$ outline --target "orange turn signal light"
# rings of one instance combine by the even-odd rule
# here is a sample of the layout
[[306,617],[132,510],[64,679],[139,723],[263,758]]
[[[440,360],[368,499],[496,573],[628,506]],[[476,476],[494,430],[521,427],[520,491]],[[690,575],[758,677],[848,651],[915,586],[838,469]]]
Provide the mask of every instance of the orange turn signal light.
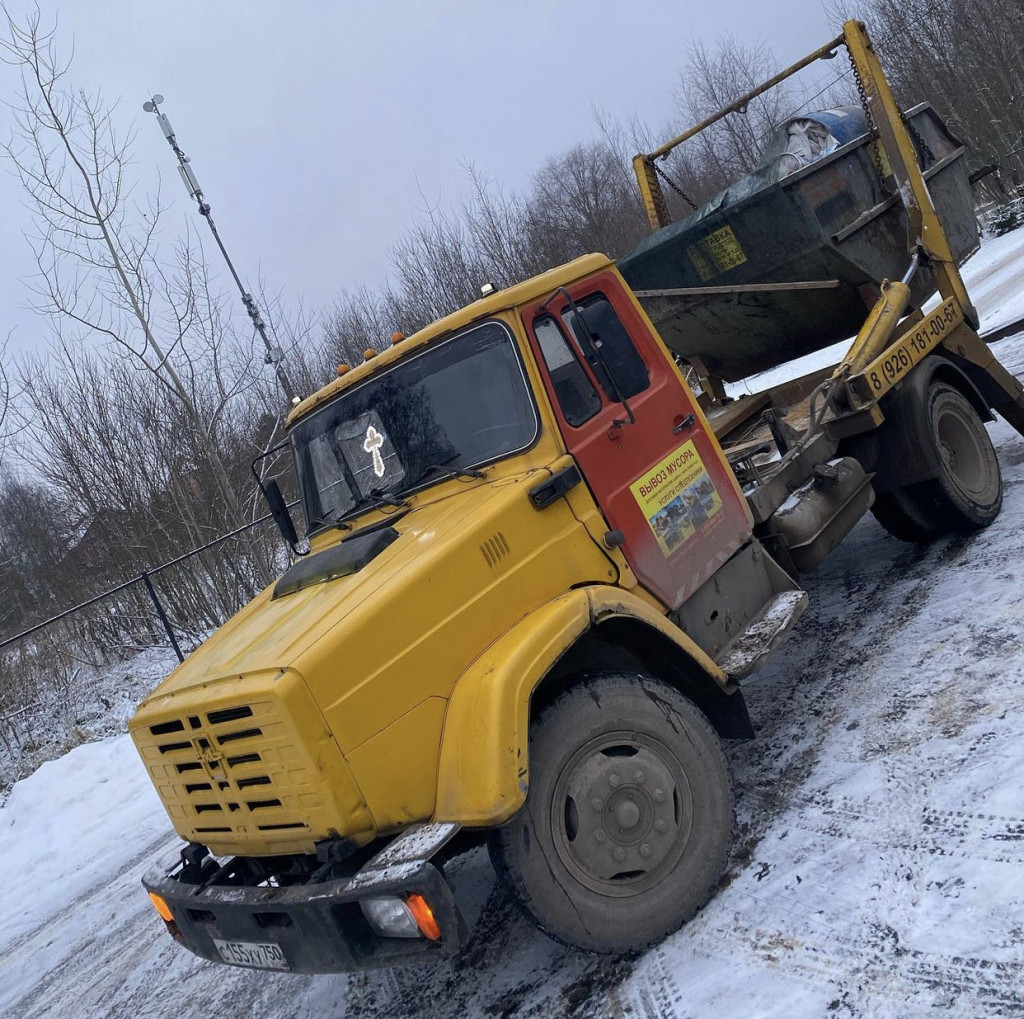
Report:
[[173,922],[173,915],[165,900],[155,893],[150,892],[149,895],[156,910],[163,920],[167,922]]
[[425,899],[416,892],[407,897],[406,904],[415,921],[420,932],[429,940],[436,941],[441,938],[441,931],[432,911]]

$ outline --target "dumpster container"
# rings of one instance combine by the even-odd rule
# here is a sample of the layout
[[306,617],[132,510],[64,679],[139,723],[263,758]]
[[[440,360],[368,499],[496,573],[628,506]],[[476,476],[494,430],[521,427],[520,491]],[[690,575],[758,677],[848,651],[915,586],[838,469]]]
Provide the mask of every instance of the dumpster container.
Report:
[[[685,219],[655,232],[618,263],[621,272],[643,303],[667,345],[685,358],[700,357],[710,372],[728,381],[737,381],[856,334],[883,278],[900,279],[908,268],[907,219],[887,166],[870,138],[863,109],[853,106],[794,117],[774,135],[758,168]],[[978,249],[979,235],[962,142],[955,138],[928,104],[918,105],[906,114],[925,178],[959,265]],[[801,125],[819,124],[830,142],[805,165],[791,154]],[[817,284],[814,288],[663,295],[650,291],[736,287],[763,284]],[[935,292],[934,274],[924,265],[912,282],[912,306],[919,306]]]

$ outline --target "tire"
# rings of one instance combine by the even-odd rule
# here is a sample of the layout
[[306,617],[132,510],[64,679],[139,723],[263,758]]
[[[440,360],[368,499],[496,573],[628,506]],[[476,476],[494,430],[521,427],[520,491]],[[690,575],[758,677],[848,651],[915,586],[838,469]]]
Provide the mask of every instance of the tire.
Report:
[[969,533],[988,526],[996,519],[1002,507],[1002,481],[998,461],[988,433],[975,408],[958,390],[941,381],[934,381],[928,389],[923,440],[929,443],[937,455],[940,468],[936,477],[878,497],[873,510],[877,519],[893,536],[906,541],[929,541],[948,533]]
[[884,529],[892,536],[902,541],[914,543],[924,543],[932,541],[941,536],[941,532],[931,525],[915,507],[912,500],[905,494],[906,490],[876,495],[875,501],[872,506],[872,513]]
[[680,927],[708,901],[726,870],[733,833],[733,790],[728,767],[715,731],[700,711],[673,688],[648,676],[631,673],[605,673],[585,677],[541,713],[531,726],[531,781],[525,806],[508,823],[490,833],[489,846],[496,871],[525,911],[546,933],[564,944],[602,953],[626,953],[644,948]]

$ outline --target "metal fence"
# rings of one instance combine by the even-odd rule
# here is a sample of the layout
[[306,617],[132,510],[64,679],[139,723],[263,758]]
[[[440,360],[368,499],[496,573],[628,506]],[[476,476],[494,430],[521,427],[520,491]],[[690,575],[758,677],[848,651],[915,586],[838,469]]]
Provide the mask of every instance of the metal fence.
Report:
[[145,590],[152,605],[153,616],[166,636],[179,661],[184,661],[184,654],[166,607],[153,580],[165,571],[189,561],[205,552],[218,548],[228,541],[263,525],[272,519],[269,513],[255,520],[222,535],[203,545],[193,549],[157,566],[144,570],[137,576],[58,613],[45,620],[0,641],[0,652],[61,621],[140,585]]

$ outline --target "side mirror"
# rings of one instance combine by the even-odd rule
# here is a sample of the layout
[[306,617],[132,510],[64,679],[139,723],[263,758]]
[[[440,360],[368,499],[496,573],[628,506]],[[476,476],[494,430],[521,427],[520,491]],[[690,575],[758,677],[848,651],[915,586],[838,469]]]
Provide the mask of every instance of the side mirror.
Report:
[[283,495],[276,479],[271,479],[262,486],[269,510],[284,539],[293,549],[298,543],[297,534]]

